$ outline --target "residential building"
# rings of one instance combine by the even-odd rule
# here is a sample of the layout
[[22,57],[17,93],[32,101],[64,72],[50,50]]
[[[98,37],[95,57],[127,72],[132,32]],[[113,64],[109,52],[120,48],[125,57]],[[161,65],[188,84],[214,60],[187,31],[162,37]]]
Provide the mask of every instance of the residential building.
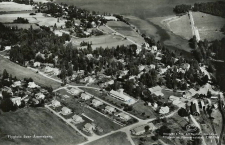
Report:
[[71,95],[79,96],[82,91],[79,90],[74,88],[71,88],[69,91],[69,93],[73,94]]
[[119,90],[121,91],[119,92],[112,90],[110,91],[110,95],[122,101],[127,102],[131,100],[132,100],[132,98],[128,96],[123,93],[123,90]]
[[39,100],[42,99],[46,98],[45,97],[45,95],[41,93],[37,93],[36,95],[35,93],[35,98]]
[[17,81],[13,83],[12,86],[13,87],[18,87],[22,85],[21,82],[22,81]]
[[96,99],[93,99],[92,101],[92,105],[95,107],[97,107],[104,104],[103,103],[103,102],[100,101]]
[[68,107],[64,107],[61,109],[61,113],[64,115],[67,115],[72,113],[71,109],[67,108]]
[[140,135],[145,133],[145,126],[147,125],[141,125],[143,126],[139,126],[137,127],[132,130],[131,131],[132,134],[136,135]]
[[127,121],[131,119],[132,118],[128,115],[122,112],[116,115],[117,116],[121,119],[125,121]]
[[20,106],[21,104],[21,97],[14,97],[9,99],[12,101],[13,105],[15,105]]
[[165,95],[161,92],[162,90],[163,89],[159,86],[154,86],[156,87],[149,88],[149,90],[151,93],[156,95],[157,96],[163,96]]
[[169,109],[170,110],[168,106],[164,106],[166,107],[161,107],[159,113],[161,114],[165,114],[169,113]]
[[88,100],[92,97],[90,95],[83,93],[81,95],[81,99],[86,100]]
[[61,106],[61,103],[60,102],[56,100],[52,100],[52,105],[53,107],[57,107]]
[[86,123],[84,126],[83,130],[88,131],[86,132],[92,133],[92,132],[95,128],[95,126],[89,123]]
[[28,88],[33,88],[31,89],[35,88],[39,88],[40,86],[37,85],[33,82],[29,82],[28,84]]
[[110,106],[106,106],[105,109],[105,111],[109,113],[110,114],[114,113],[115,112],[116,112],[115,108],[114,108]]
[[74,122],[79,123],[84,121],[82,117],[78,115],[74,115],[72,118]]
[[33,66],[36,67],[40,67],[41,63],[39,62],[34,62]]

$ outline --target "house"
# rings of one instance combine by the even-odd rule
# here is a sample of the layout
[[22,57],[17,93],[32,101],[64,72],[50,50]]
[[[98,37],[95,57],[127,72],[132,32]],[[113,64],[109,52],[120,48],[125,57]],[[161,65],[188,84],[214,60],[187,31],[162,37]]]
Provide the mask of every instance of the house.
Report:
[[117,99],[122,100],[120,101],[128,102],[132,100],[132,98],[124,94],[122,89],[119,90],[120,92],[112,90],[110,91],[110,95],[116,98]]
[[131,119],[132,118],[128,115],[122,112],[116,115],[117,116],[121,119],[125,121],[127,121]]
[[157,46],[152,46],[152,49],[155,53],[157,50]]
[[61,106],[61,103],[60,102],[56,100],[52,100],[52,105],[53,107],[57,107]]
[[195,101],[191,102],[191,104],[190,108],[191,114],[196,116],[200,115],[200,112],[198,102],[197,100],[193,100]]
[[92,133],[92,132],[95,128],[95,126],[89,123],[86,123],[84,126],[83,130],[88,132],[91,133]]
[[36,67],[40,67],[41,65],[41,63],[39,62],[34,62],[33,66]]
[[28,84],[28,88],[38,88],[41,87],[37,85],[33,82],[29,82]]
[[79,96],[82,91],[79,90],[74,88],[71,88],[69,91],[69,93],[73,94],[71,95]]
[[33,98],[32,101],[34,105],[40,104],[39,103],[39,101],[37,99]]
[[101,105],[102,105],[104,104],[100,101],[96,99],[93,99],[92,101],[92,105],[95,107],[97,107]]
[[140,135],[144,133],[145,133],[145,126],[147,125],[141,125],[143,126],[139,126],[131,130],[131,133],[135,135]]
[[41,93],[37,93],[36,95],[35,93],[35,98],[39,100],[42,99],[46,98],[45,97],[45,95]]
[[13,95],[13,92],[11,88],[10,87],[4,86],[5,87],[1,90],[8,93],[9,94]]
[[157,67],[153,64],[152,63],[149,67],[151,68],[149,69],[155,69]]
[[114,108],[110,106],[106,106],[105,109],[105,111],[109,113],[110,114],[114,113],[115,112],[116,112],[115,108]]
[[149,88],[149,90],[151,93],[156,95],[157,96],[163,96],[165,95],[161,92],[162,90],[163,89],[159,86],[154,86],[156,87]]
[[72,117],[73,121],[75,121],[77,123],[83,122],[84,121],[81,116],[77,115],[75,115]]
[[68,107],[64,107],[61,109],[61,113],[64,115],[67,115],[72,113],[71,109],[67,108]]
[[13,83],[12,86],[13,87],[18,87],[22,85],[21,82],[22,81],[17,81]]
[[181,66],[183,70],[188,71],[190,68],[190,64],[186,63],[183,63]]
[[153,131],[157,129],[153,123],[149,123],[148,126],[149,126],[149,130]]
[[112,16],[104,16],[104,20],[105,19],[108,21],[117,21],[118,19],[116,17]]
[[92,97],[90,95],[83,93],[81,95],[81,99],[86,100],[88,100]]
[[164,106],[166,107],[161,107],[159,113],[161,114],[165,114],[169,113],[169,109],[170,110],[168,106]]
[[14,97],[9,99],[12,101],[13,105],[15,105],[20,106],[21,104],[21,97]]

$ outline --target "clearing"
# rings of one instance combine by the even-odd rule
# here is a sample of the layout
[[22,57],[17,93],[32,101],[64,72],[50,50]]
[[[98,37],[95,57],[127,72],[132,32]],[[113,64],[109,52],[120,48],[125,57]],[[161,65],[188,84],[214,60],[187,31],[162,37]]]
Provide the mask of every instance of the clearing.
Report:
[[[43,108],[22,108],[24,109],[19,109],[15,112],[10,112],[1,114],[0,121],[0,131],[1,143],[2,145],[13,144],[11,145],[17,144],[21,144],[25,145],[36,144],[60,145],[65,144],[65,145],[78,144],[87,140],[81,135],[73,129],[71,128],[53,114]],[[13,139],[9,139],[6,135],[13,135],[22,136],[22,138]],[[52,136],[52,138],[33,138],[34,135],[39,136]],[[23,137],[24,135],[29,136],[31,136],[31,138],[25,138]]]
[[12,74],[12,76],[16,76],[18,79],[29,78],[31,77],[34,81],[36,83],[43,86],[52,86],[53,89],[59,88],[61,84],[52,80],[42,76],[37,73],[36,73],[33,71],[19,65],[15,63],[14,63],[7,59],[0,56],[0,74],[2,74],[4,69],[6,69],[9,74]]
[[225,19],[221,17],[215,16],[208,14],[200,12],[192,12],[195,24],[199,31],[201,40],[207,39],[207,40],[211,41],[217,39],[222,39],[224,36],[222,32],[220,32],[221,28],[223,27],[225,23]]
[[131,145],[129,141],[127,139],[127,135],[125,133],[119,132],[117,133],[115,133],[106,137],[100,139],[87,144],[88,145]]

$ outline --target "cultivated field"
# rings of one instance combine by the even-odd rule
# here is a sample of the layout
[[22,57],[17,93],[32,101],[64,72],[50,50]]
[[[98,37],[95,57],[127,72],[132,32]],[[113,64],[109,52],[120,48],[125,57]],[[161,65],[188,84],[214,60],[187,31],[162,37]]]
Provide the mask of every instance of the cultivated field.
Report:
[[17,78],[21,79],[29,77],[29,78],[31,77],[34,81],[36,83],[40,85],[47,86],[52,86],[54,90],[55,89],[59,87],[60,87],[60,83],[54,81],[46,78],[36,73],[35,72],[28,69],[17,64],[10,61],[11,60],[6,59],[1,56],[0,57],[0,74],[2,74],[4,69],[6,69],[9,74],[12,74],[12,76],[16,76]]
[[214,16],[212,15],[199,12],[193,12],[193,16],[195,23],[195,25],[198,29],[200,34],[201,40],[208,39],[206,40],[211,40],[220,39],[225,36],[220,32],[220,29],[224,26],[225,22],[225,19],[217,16]]
[[59,22],[57,22],[57,18],[52,17],[48,17],[46,16],[42,13],[36,13],[36,15],[31,15],[28,13],[19,13],[17,14],[6,14],[0,15],[0,22],[5,23],[12,23],[13,21],[14,20],[18,18],[16,17],[21,17],[27,19],[28,19],[29,23],[38,24],[41,26],[43,25],[48,26],[53,26],[55,23],[57,27],[64,26],[65,24],[65,20],[59,20]]
[[14,11],[20,11],[27,10],[31,10],[34,8],[30,5],[20,4],[13,2],[0,2],[0,12],[7,11],[5,12]]
[[[66,145],[77,144],[85,141],[86,139],[73,129],[71,128],[53,114],[43,108],[22,108],[24,109],[20,109],[15,112],[10,112],[1,114],[0,121],[0,135],[1,145],[18,144],[29,145],[33,144],[34,145],[42,145],[46,144],[51,145]],[[40,138],[38,139],[34,138],[26,139],[28,138],[10,139],[6,136],[9,135],[17,135],[24,136],[22,135],[31,136],[35,136],[33,135],[40,136],[51,136],[54,138]]]
[[127,139],[127,135],[125,133],[119,132],[117,133],[115,133],[111,135],[100,139],[87,144],[88,145],[131,145],[129,141]]
[[[80,47],[80,43],[84,41],[85,42],[92,42],[92,48],[94,49],[98,47],[106,48],[107,47],[109,48],[118,46],[119,45],[128,45],[132,44],[127,40],[124,40],[121,36],[111,35],[103,35],[101,36],[95,36],[87,38],[81,38],[75,39],[77,38],[72,38],[72,42],[74,46],[76,46]],[[85,47],[86,49],[86,46]]]

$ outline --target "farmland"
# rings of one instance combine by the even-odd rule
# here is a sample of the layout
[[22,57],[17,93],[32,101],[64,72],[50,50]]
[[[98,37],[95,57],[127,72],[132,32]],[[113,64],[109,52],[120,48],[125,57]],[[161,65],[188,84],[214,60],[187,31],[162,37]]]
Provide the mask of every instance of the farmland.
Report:
[[28,19],[29,23],[41,25],[40,26],[44,25],[47,26],[53,26],[55,23],[57,27],[64,26],[65,24],[65,20],[59,20],[59,22],[57,22],[57,18],[52,17],[48,17],[46,16],[42,13],[36,13],[36,15],[31,15],[28,13],[17,13],[19,14],[15,13],[17,14],[6,14],[0,15],[0,22],[5,23],[12,23],[13,21],[14,20],[18,18],[16,17],[21,17],[27,19]]
[[12,76],[16,76],[17,78],[21,79],[29,77],[31,77],[37,84],[45,86],[52,86],[53,88],[54,89],[59,87],[60,85],[60,83],[53,81],[49,79],[43,78],[44,77],[36,73],[35,72],[28,69],[17,64],[10,61],[11,60],[6,59],[1,56],[0,57],[0,74],[2,73],[5,68],[9,74],[12,74]]
[[[24,144],[22,145],[39,144],[61,145],[63,144],[67,145],[72,144],[77,144],[85,141],[86,139],[78,133],[68,126],[54,115],[49,112],[45,109],[41,108],[31,108],[27,109],[25,108],[23,109],[18,110],[15,112],[5,113],[1,114],[0,121],[0,137],[2,138],[1,143],[2,145],[11,144]],[[38,138],[40,139],[32,138],[26,138],[10,139],[5,135],[17,135],[24,136],[22,135],[31,136],[35,136],[33,135],[40,136],[52,136],[52,138]]]
[[130,145],[130,143],[127,139],[127,137],[125,133],[119,132],[117,133],[115,133],[111,135],[100,139],[87,144],[88,145]]
[[225,23],[225,19],[217,16],[214,16],[212,15],[199,12],[193,12],[194,22],[195,20],[195,25],[198,29],[200,34],[201,39],[204,40],[204,39],[211,40],[220,39],[224,36],[220,31],[220,30],[223,26]]

